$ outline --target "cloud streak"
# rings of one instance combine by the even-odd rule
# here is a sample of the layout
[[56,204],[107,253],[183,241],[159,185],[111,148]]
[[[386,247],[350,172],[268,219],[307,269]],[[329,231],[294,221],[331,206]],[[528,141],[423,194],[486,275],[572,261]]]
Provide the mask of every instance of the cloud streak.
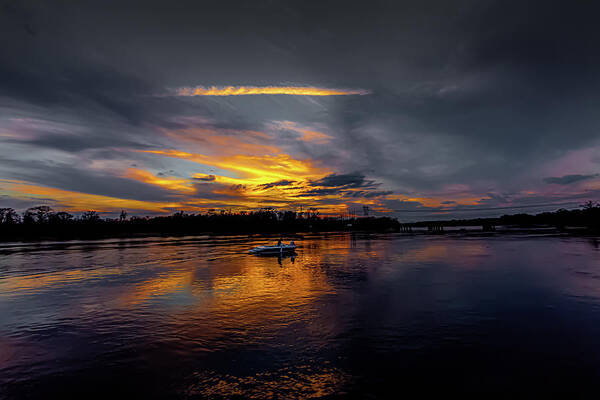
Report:
[[527,205],[526,212],[546,211],[539,205],[600,200],[600,173],[599,104],[600,55],[589,38],[598,37],[598,5],[591,2],[564,5],[542,2],[507,8],[499,1],[460,2],[426,1],[409,7],[403,2],[375,2],[359,9],[328,1],[315,4],[270,2],[258,7],[236,6],[233,2],[191,3],[184,8],[148,1],[144,6],[125,0],[122,7],[97,7],[92,1],[75,7],[41,7],[35,2],[9,2],[19,15],[27,15],[35,38],[14,13],[0,12],[0,36],[10,38],[0,52],[0,178],[24,182],[19,185],[0,182],[0,205],[21,209],[41,203],[69,211],[90,209],[154,213],[236,207],[240,209],[318,207],[322,215],[368,205],[371,211],[398,216],[404,221],[425,216],[476,215],[500,215],[511,210],[496,208]]
[[600,176],[600,174],[583,175],[579,174],[573,174],[569,175],[565,175],[561,177],[549,177],[544,179],[544,182],[548,184],[552,184],[567,185],[575,183],[580,181],[592,179]]
[[196,86],[198,87],[188,87],[178,88],[175,93],[179,96],[230,96],[253,95],[290,95],[313,96],[335,96],[358,95],[365,95],[370,94],[370,91],[361,89],[338,89],[314,87],[288,86],[234,86],[218,87],[214,86],[208,87]]

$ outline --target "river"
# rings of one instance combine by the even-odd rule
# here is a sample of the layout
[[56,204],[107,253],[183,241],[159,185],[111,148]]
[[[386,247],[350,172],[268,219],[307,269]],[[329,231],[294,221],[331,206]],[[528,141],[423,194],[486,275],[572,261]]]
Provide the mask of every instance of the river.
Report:
[[35,398],[355,398],[394,398],[446,393],[489,397],[592,393],[600,388],[600,249],[598,238],[515,234],[484,237],[455,235],[342,234],[296,236],[297,254],[293,257],[263,257],[247,254],[248,248],[274,242],[276,238],[253,236],[158,238],[0,244],[0,397],[8,399]]

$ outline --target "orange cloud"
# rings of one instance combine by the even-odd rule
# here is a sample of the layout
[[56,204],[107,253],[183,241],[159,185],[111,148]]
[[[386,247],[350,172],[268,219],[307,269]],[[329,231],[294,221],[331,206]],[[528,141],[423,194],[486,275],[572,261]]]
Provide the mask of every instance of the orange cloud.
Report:
[[228,96],[251,95],[296,95],[319,96],[357,95],[365,95],[370,93],[369,91],[360,89],[336,89],[313,87],[277,86],[266,86],[262,87],[250,86],[238,86],[216,87],[217,86],[205,87],[200,86],[196,87],[185,87],[177,89],[176,93],[180,96]]
[[303,133],[303,136],[301,136],[301,140],[307,142],[313,142],[321,144],[323,144],[327,142],[331,139],[331,136],[329,136],[321,132],[304,129],[299,129],[299,131]]
[[42,186],[21,181],[15,181],[3,180],[2,192],[6,193],[15,198],[39,198],[45,200],[49,198],[63,205],[62,209],[73,212],[78,212],[93,209],[97,211],[117,211],[123,209],[135,209],[161,213],[167,212],[171,209],[180,208],[183,204],[176,202],[156,202],[124,199],[108,196],[90,194],[59,189]]
[[246,153],[247,154],[271,154],[281,152],[280,148],[271,144],[264,144],[274,139],[271,136],[263,132],[248,130],[217,129],[205,128],[190,128],[179,130],[164,130],[164,134],[178,141],[187,142],[191,144],[198,144],[203,150],[221,154],[227,153],[232,154]]
[[256,185],[268,183],[277,180],[303,180],[316,179],[331,173],[331,171],[317,167],[309,160],[303,160],[295,159],[286,154],[255,156],[250,155],[216,156],[212,157],[201,154],[190,153],[174,150],[146,150],[141,152],[156,154],[176,158],[184,159],[202,164],[214,166],[234,173],[239,177],[233,178],[220,176],[216,176],[217,180],[222,179],[231,183]]
[[134,168],[130,168],[125,176],[127,178],[162,187],[167,189],[185,193],[195,192],[195,190],[189,181],[185,179],[166,177],[160,177],[156,176],[150,172],[140,169]]
[[281,151],[278,147],[270,145],[250,143],[242,141],[238,138],[229,136],[221,136],[216,135],[212,136],[205,136],[200,139],[210,145],[217,147],[222,152],[233,153],[240,154],[238,153],[255,154],[270,154],[277,153]]
[[288,130],[296,132],[301,134],[300,139],[301,141],[319,144],[324,144],[330,141],[332,137],[326,134],[312,129],[308,129],[290,121],[276,121],[272,123],[272,127],[279,130]]
[[[338,213],[346,210],[347,205],[340,202],[333,204],[324,204],[320,201],[324,199],[335,200],[340,196],[332,195],[321,195],[307,196],[302,193],[311,187],[308,182],[319,179],[331,173],[331,171],[314,165],[312,161],[296,159],[286,154],[255,156],[244,155],[224,156],[210,156],[173,150],[147,150],[141,152],[176,158],[183,159],[218,168],[230,172],[233,176],[228,176],[215,174],[211,181],[205,181],[207,185],[212,185],[212,193],[228,197],[224,201],[233,208],[286,207],[296,204],[301,204],[305,207],[318,207],[322,213]],[[272,182],[293,181],[293,184],[280,185],[268,185]],[[206,178],[206,174],[198,173],[192,177],[201,180]],[[196,204],[192,202],[187,204]]]

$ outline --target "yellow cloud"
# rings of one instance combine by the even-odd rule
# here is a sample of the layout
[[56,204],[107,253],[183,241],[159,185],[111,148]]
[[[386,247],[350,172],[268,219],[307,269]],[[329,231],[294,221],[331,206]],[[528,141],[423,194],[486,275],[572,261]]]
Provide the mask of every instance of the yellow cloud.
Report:
[[130,168],[125,176],[127,178],[162,187],[167,189],[185,193],[195,192],[195,190],[188,180],[169,177],[160,177],[156,176],[150,172],[145,170],[134,168]]
[[205,87],[200,86],[196,87],[185,87],[177,89],[176,93],[180,96],[228,96],[251,95],[297,95],[320,96],[357,95],[365,95],[371,92],[361,89],[336,89],[313,87],[277,86],[265,86],[261,87],[251,86],[238,86],[216,87],[217,86]]
[[[227,196],[226,202],[233,208],[248,209],[264,207],[284,207],[296,204],[301,204],[305,207],[317,207],[321,210],[322,214],[343,212],[348,206],[342,203],[325,205],[320,202],[324,199],[336,199],[337,195],[324,195],[305,196],[302,191],[313,187],[308,182],[320,179],[333,171],[315,166],[311,160],[304,160],[296,159],[286,154],[282,154],[258,156],[240,155],[230,156],[211,156],[174,150],[147,150],[142,152],[186,160],[216,167],[222,170],[231,172],[233,176],[227,176],[215,174],[214,179],[206,182],[208,184],[216,184],[211,193]],[[293,185],[290,184],[266,188],[262,185],[280,181],[294,181]],[[149,176],[140,174],[136,179],[144,178],[146,182],[150,183]],[[193,178],[205,178],[206,174],[194,174]],[[193,200],[186,204],[198,206]]]
[[64,205],[61,209],[72,212],[78,212],[92,209],[98,211],[117,211],[123,209],[141,209],[160,213],[169,211],[169,209],[180,208],[183,204],[176,202],[157,202],[118,198],[110,196],[99,195],[77,192],[42,186],[22,181],[17,181],[3,180],[2,192],[6,193],[15,198],[40,198],[40,200],[50,198],[59,203]]
[[[174,150],[148,150],[141,152],[156,154],[175,158],[184,159],[203,164],[213,166],[236,173],[240,178],[230,178],[228,182],[240,184],[253,184],[255,185],[269,183],[275,180],[306,180],[320,178],[332,172],[315,166],[310,160],[303,160],[295,159],[286,154],[269,155],[259,156],[244,155],[224,156],[216,156],[212,157],[201,154],[191,153]],[[216,180],[219,181],[218,175]]]

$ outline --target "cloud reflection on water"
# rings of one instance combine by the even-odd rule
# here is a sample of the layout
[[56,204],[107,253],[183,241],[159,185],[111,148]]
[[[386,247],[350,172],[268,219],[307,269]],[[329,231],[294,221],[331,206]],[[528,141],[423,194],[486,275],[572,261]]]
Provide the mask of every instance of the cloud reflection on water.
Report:
[[[5,254],[0,263],[0,368],[5,377],[19,377],[25,371],[33,382],[58,368],[76,375],[94,358],[102,369],[105,363],[124,363],[136,371],[144,365],[161,365],[180,393],[189,396],[266,398],[285,393],[292,397],[325,396],[350,388],[357,377],[356,366],[345,360],[357,357],[365,363],[403,350],[405,356],[446,346],[448,337],[474,345],[487,336],[472,337],[472,332],[484,332],[507,318],[518,327],[534,314],[526,314],[546,305],[560,303],[565,311],[573,308],[570,298],[585,306],[600,304],[600,292],[594,263],[600,253],[588,240],[573,238],[516,238],[416,237],[396,235],[329,234],[303,237],[296,259],[259,257],[246,254],[247,249],[273,240],[259,237],[145,239],[141,240],[113,240],[59,245],[24,245]],[[556,311],[554,318],[566,318],[573,314]],[[40,370],[30,370],[32,362],[40,366]],[[501,336],[496,330],[486,334]]]

